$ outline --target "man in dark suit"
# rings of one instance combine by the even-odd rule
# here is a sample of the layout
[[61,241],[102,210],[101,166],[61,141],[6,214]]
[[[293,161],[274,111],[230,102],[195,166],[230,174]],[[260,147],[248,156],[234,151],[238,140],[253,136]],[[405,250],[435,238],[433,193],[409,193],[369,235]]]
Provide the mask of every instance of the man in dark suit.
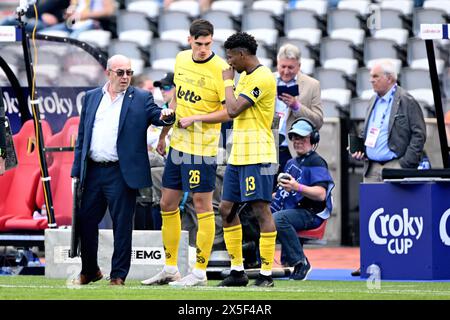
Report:
[[82,191],[81,205],[78,214],[80,236],[82,268],[79,278],[73,282],[82,285],[99,280],[103,277],[97,262],[98,240],[98,226],[108,207],[113,221],[114,247],[110,277],[110,285],[123,285],[130,267],[133,220],[137,190],[152,185],[146,140],[147,127],[151,124],[161,126],[174,124],[173,109],[161,109],[154,102],[151,93],[130,86],[132,72],[130,59],[121,55],[115,55],[108,60],[107,67],[108,82],[102,87],[87,92],[82,109],[77,143],[75,149],[75,156],[71,176],[80,180]]
[[[388,61],[382,61],[375,64],[370,70],[370,80],[375,94],[369,102],[369,107],[361,136],[364,140],[364,151],[360,151],[350,154],[353,158],[364,161],[364,170],[363,183],[369,183],[382,182],[382,168],[417,168],[422,156],[426,138],[426,128],[423,113],[417,101],[401,87],[397,85],[397,75],[393,64]],[[351,273],[355,276],[360,276],[360,268]]]

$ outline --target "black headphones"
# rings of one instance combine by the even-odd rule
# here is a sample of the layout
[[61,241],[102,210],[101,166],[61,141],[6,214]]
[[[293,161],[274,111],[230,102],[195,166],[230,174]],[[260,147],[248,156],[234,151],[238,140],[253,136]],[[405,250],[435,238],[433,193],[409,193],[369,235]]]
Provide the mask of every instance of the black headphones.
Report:
[[[310,135],[310,141],[311,145],[313,145],[318,144],[320,140],[320,136],[319,132],[316,128],[314,124],[308,119],[304,117],[301,117],[297,119],[292,123],[291,128],[297,123],[300,121],[304,121],[308,123],[312,128],[313,130]],[[292,138],[290,137],[289,137],[290,139]]]

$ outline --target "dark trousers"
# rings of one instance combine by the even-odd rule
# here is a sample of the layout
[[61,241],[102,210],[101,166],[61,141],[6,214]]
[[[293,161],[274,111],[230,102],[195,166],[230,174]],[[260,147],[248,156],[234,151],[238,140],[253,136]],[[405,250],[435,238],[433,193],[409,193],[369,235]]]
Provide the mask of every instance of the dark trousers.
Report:
[[114,244],[114,250],[112,258],[110,278],[121,278],[125,280],[130,268],[131,260],[131,252],[133,221],[137,191],[128,187],[123,178],[118,163],[108,166],[101,166],[89,161],[85,180],[79,217],[80,238],[82,267],[81,273],[89,276],[94,275],[99,268],[97,260],[98,244],[98,225],[104,216],[108,206],[113,224]]

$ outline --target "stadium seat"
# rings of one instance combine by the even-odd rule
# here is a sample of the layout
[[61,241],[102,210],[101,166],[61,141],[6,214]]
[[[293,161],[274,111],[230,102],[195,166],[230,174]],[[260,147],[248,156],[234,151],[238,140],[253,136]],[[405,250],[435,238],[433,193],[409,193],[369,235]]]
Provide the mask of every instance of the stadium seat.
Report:
[[[428,60],[426,48],[425,41],[419,38],[410,38],[407,43],[407,61],[409,66],[414,69],[420,69],[429,70]],[[441,57],[441,50],[438,49],[434,41],[434,51],[436,59],[436,66],[438,74],[440,75],[443,73],[445,64],[444,57]]]
[[301,39],[305,40],[314,45],[318,44],[322,36],[322,32],[325,28],[321,21],[319,16],[314,11],[310,10],[300,10],[290,10],[286,11],[284,18],[284,31],[285,35],[289,38]]
[[95,30],[89,30],[81,32],[78,37],[78,40],[81,41],[85,42],[93,46],[98,48],[103,49],[107,48],[111,40],[112,36],[111,31],[97,29]]
[[323,238],[325,234],[327,222],[327,220],[324,220],[320,226],[314,229],[298,231],[297,234],[302,244],[315,244],[322,245],[326,243],[326,242]]
[[321,65],[325,68],[338,69],[344,71],[348,75],[354,75],[358,66],[358,62],[354,56],[354,52],[352,48],[352,42],[347,40],[342,39],[322,38],[320,45],[320,61]]
[[335,101],[338,104],[343,107],[348,106],[352,93],[347,86],[347,81],[344,72],[340,70],[334,69],[316,68],[314,75],[314,78],[320,82],[321,88],[321,95],[322,99],[327,99]]
[[200,15],[200,8],[199,3],[198,1],[184,0],[178,0],[180,1],[175,1],[171,2],[167,8],[167,10],[172,11],[179,11],[186,12],[190,17],[194,18]]
[[374,93],[373,90],[372,86],[370,82],[370,69],[366,67],[362,67],[357,70],[356,79],[356,93],[359,98],[366,99],[370,99]]
[[401,11],[403,15],[411,15],[413,10],[414,5],[413,0],[396,0],[394,1],[382,1],[380,5],[381,9],[393,9]]
[[[388,39],[384,39],[366,38],[364,42],[364,50],[363,48],[364,56],[364,62],[366,67],[371,68],[378,60],[383,59],[389,59],[393,63],[395,67],[397,72],[399,72],[402,65],[402,61],[399,57],[401,55],[397,44],[392,40]],[[406,62],[406,56],[405,59],[405,64]]]
[[323,16],[327,13],[328,1],[326,0],[304,0],[302,1],[296,1],[295,6],[296,9],[300,9],[303,10],[305,9],[314,11],[317,15]]
[[349,111],[350,119],[353,120],[364,121],[366,117],[367,111],[369,107],[369,99],[355,98],[353,98],[350,103],[350,107]]
[[150,1],[141,0],[137,1],[134,1],[126,5],[126,7],[127,11],[140,12],[146,13],[147,17],[148,17],[152,19],[157,18],[160,12],[160,6],[161,8],[159,1]]
[[425,0],[423,4],[423,8],[429,9],[428,8],[445,10],[446,13],[450,15],[450,2],[447,0]]
[[253,9],[262,10],[266,10],[277,16],[279,16],[283,15],[285,9],[285,5],[286,5],[285,1],[279,0],[258,0],[253,2],[252,7]]
[[169,40],[155,39],[150,49],[150,63],[153,69],[161,69],[173,71],[175,63],[176,56],[181,49],[182,48],[179,42]]
[[369,8],[371,4],[371,1],[367,0],[340,0],[337,5],[338,10],[352,10],[357,11],[360,15],[365,15],[369,13]]
[[117,33],[120,40],[136,42],[142,47],[148,47],[151,43],[153,33],[151,30],[151,25],[148,19],[146,14],[142,12],[133,12],[122,10],[117,16]]
[[[33,120],[29,120],[23,124],[19,132],[13,138],[18,159],[18,166],[7,172],[6,178],[0,177],[2,187],[3,189],[8,182],[7,191],[0,194],[0,203],[2,203],[0,214],[0,231],[7,231],[17,229],[15,225],[11,223],[12,219],[22,219],[20,218],[30,219],[35,209],[35,203],[36,193],[40,179],[40,170],[38,156],[38,150],[36,146],[35,130]],[[51,129],[47,121],[41,119],[42,133],[45,142],[51,137],[52,133]]]
[[171,40],[179,42],[182,45],[187,45],[187,39],[189,35],[189,30],[191,22],[189,16],[186,12],[178,11],[168,11],[161,13],[158,19],[158,32],[161,39],[166,40]]
[[353,44],[357,45],[361,45],[363,41],[365,34],[365,30],[361,27],[362,21],[365,21],[364,17],[361,16],[357,11],[350,9],[330,9],[327,18],[327,31],[330,38],[350,40]]
[[429,107],[434,108],[434,101],[429,73],[427,70],[423,70],[407,68],[403,68],[399,74],[399,78],[401,86],[411,94],[419,103],[421,102],[425,104],[425,106]]
[[373,30],[372,35],[374,38],[378,38],[389,39],[395,41],[399,45],[404,45],[408,37],[409,33],[408,29],[404,29],[401,11],[392,9],[380,9],[380,30]]
[[216,0],[211,3],[211,9],[214,10],[224,10],[230,12],[233,16],[237,17],[241,17],[244,8],[245,2],[245,0],[222,0],[220,1]]
[[[68,151],[66,152],[55,152],[51,153],[52,163],[49,167],[49,174],[52,178],[51,182],[51,186],[55,219],[58,226],[71,225],[72,219],[72,200],[71,179],[70,175],[74,157],[74,151]],[[66,122],[62,130],[50,138],[46,144],[49,147],[74,147],[77,137],[79,121],[79,117],[71,117]],[[36,204],[38,208],[41,208],[45,201],[42,184],[38,188],[36,195]]]
[[233,18],[231,13],[227,11],[221,10],[210,10],[202,14],[202,18],[214,22],[214,40],[218,40],[223,42],[226,41],[229,36],[235,33],[238,28],[237,22]]
[[247,11],[242,17],[242,23],[241,30],[246,32],[254,36],[257,41],[261,41],[268,45],[275,45],[278,38],[278,34],[281,29],[281,24],[277,26],[277,24],[272,13],[268,11],[264,10],[259,10],[253,9]]
[[420,24],[444,24],[448,23],[447,15],[446,11],[440,8],[415,8],[413,14],[413,20],[412,25],[413,29],[413,33],[415,37],[420,37]]
[[322,95],[321,100],[321,102],[323,110],[323,117],[326,118],[344,118],[346,117],[348,113],[345,108],[340,105],[339,102],[334,99],[327,98],[325,95]]

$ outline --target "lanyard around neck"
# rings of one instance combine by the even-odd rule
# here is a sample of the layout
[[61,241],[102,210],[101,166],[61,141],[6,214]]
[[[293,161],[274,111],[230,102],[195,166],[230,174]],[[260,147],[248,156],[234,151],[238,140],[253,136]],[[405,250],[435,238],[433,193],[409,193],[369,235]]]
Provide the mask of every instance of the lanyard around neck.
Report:
[[[388,100],[386,109],[384,111],[379,125],[378,128],[381,129],[384,123],[388,110],[390,110],[389,106],[390,106],[393,99],[396,91],[397,89],[397,84],[395,84],[392,89]],[[377,94],[377,96],[374,105],[375,107],[378,102],[379,98]],[[375,123],[375,118],[374,120]],[[373,116],[375,117],[375,115]]]

